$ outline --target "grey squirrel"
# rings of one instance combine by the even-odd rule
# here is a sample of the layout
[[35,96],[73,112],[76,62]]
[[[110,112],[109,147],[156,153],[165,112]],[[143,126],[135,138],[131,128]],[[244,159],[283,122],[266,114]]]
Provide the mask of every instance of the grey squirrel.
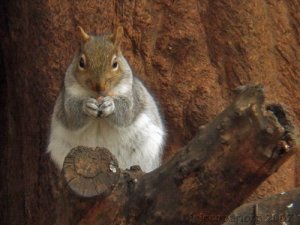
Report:
[[96,36],[88,34],[79,26],[81,41],[81,46],[67,70],[63,86],[56,101],[52,117],[49,143],[47,151],[56,165],[61,170],[63,166],[64,159],[73,147],[80,145],[92,147],[105,147],[111,151],[118,160],[120,168],[128,168],[132,165],[140,165],[143,171],[149,172],[160,166],[166,133],[156,102],[141,82],[134,76],[130,66],[121,51],[121,41],[123,34],[123,29],[119,26],[112,35],[106,35]]

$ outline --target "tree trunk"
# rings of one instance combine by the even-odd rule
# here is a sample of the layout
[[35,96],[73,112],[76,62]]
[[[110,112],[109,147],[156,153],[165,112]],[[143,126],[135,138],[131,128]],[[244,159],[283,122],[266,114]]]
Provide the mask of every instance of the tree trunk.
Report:
[[[164,113],[169,135],[165,156],[165,163],[169,160],[196,134],[198,127],[207,123],[226,107],[233,97],[232,89],[236,86],[251,83],[261,83],[265,86],[267,100],[284,103],[299,127],[300,113],[300,56],[300,29],[299,0],[239,1],[218,0],[214,1],[199,0],[195,1],[174,0],[151,1],[128,1],[116,0],[60,1],[6,0],[0,5],[1,39],[0,69],[1,73],[1,128],[1,180],[0,223],[13,225],[28,224],[53,224],[57,215],[59,198],[56,172],[45,151],[49,129],[49,118],[67,67],[79,45],[75,32],[77,24],[83,26],[86,31],[99,34],[112,31],[113,26],[118,22],[124,27],[125,34],[123,46],[124,54],[133,68],[157,98]],[[299,182],[300,172],[295,172],[293,159],[290,160],[261,187],[257,193],[259,197],[293,188]]]

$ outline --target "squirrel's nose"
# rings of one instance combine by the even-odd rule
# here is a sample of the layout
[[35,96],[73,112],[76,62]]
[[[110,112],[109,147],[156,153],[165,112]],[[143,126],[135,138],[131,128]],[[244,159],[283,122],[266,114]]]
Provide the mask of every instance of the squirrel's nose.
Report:
[[99,84],[96,84],[95,87],[96,92],[99,92],[97,93],[101,92],[101,89]]
[[106,87],[104,83],[100,82],[98,83],[96,83],[94,87],[94,90],[101,95],[104,95],[106,92]]

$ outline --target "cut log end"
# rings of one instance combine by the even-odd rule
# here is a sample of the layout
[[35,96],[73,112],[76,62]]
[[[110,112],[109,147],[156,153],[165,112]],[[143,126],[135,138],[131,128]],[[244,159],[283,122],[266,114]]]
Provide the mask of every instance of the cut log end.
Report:
[[118,163],[114,156],[107,149],[103,148],[90,148],[82,146],[77,147],[72,149],[65,159],[63,167],[63,174],[67,183],[71,190],[80,196],[87,197],[101,196],[109,194],[118,181],[120,174],[120,170],[118,166]]

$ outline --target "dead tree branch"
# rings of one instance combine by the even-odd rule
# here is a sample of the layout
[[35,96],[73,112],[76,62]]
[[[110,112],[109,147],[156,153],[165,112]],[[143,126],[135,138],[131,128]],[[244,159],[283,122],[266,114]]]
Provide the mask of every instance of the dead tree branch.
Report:
[[64,166],[64,176],[71,189],[81,196],[89,197],[98,195],[102,196],[78,224],[163,224],[222,224],[224,219],[230,212],[241,204],[258,186],[264,180],[278,169],[296,150],[295,133],[291,122],[280,105],[265,105],[263,89],[261,86],[244,86],[237,89],[238,94],[234,102],[210,123],[200,129],[197,135],[172,159],[153,172],[145,174],[136,166],[124,171],[119,169],[116,161],[107,149],[92,149],[84,147],[75,148],[67,157]]

